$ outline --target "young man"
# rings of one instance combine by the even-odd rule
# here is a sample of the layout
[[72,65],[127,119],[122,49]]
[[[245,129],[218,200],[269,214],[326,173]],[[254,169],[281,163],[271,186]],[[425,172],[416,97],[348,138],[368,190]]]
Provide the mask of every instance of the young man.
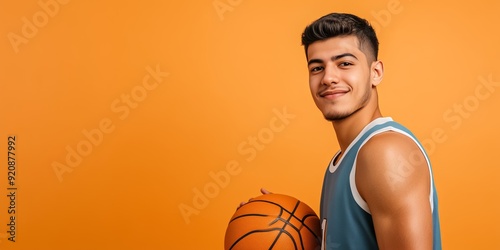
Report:
[[429,159],[422,146],[411,132],[388,117],[382,117],[378,104],[377,87],[381,82],[384,72],[383,63],[378,60],[378,41],[374,31],[367,21],[354,15],[333,13],[322,17],[306,27],[302,36],[309,72],[309,85],[314,102],[325,118],[332,123],[341,149],[333,158],[326,172],[322,191],[320,216],[322,221],[323,236],[322,249],[384,249],[407,250],[441,249],[440,233],[437,198]]

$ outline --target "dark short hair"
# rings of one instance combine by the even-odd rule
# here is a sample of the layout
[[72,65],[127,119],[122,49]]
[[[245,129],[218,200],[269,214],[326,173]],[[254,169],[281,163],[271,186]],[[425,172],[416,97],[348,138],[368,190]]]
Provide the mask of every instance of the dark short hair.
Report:
[[302,45],[304,45],[307,58],[307,52],[309,45],[317,41],[325,40],[333,37],[355,35],[360,43],[360,47],[366,46],[372,54],[374,60],[377,60],[378,56],[378,49],[379,43],[376,34],[374,30],[367,20],[361,18],[352,14],[342,13],[333,13],[323,16],[306,27],[302,35]]

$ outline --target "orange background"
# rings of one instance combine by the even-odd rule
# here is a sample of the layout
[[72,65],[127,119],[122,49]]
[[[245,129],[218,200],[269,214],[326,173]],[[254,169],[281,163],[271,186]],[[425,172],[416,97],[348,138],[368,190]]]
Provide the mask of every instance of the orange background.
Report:
[[[500,1],[469,2],[417,0],[335,1],[248,1],[244,0],[196,1],[69,1],[41,0],[37,1],[2,1],[0,7],[0,139],[6,167],[7,135],[17,135],[17,178],[16,243],[7,240],[7,167],[0,171],[0,249],[222,249],[225,228],[238,203],[259,194],[260,187],[297,197],[318,211],[321,185],[327,164],[338,148],[333,130],[314,105],[309,93],[307,69],[299,35],[307,24],[328,12],[349,12],[368,18],[377,29],[380,42],[380,58],[385,64],[385,78],[379,90],[382,113],[408,126],[424,143],[432,160],[439,197],[444,249],[500,249],[500,222],[498,196],[500,172],[497,161],[500,138],[498,112],[500,101],[500,55],[498,30]],[[66,161],[69,150],[78,150],[87,154],[71,167]],[[148,71],[147,67],[163,72],[158,84]],[[73,171],[57,175],[53,167],[58,163]],[[97,133],[101,129],[102,137],[95,135],[93,145],[82,131]],[[192,214],[183,216],[179,208],[188,208]],[[288,119],[280,119],[276,112],[288,113]],[[480,78],[493,85],[485,88]]]

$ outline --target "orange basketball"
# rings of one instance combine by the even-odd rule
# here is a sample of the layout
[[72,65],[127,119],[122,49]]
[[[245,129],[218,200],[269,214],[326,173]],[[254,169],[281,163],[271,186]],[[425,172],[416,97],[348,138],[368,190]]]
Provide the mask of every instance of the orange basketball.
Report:
[[315,250],[320,249],[321,239],[320,240],[321,231],[319,218],[313,210],[306,204],[290,196],[279,194],[266,194],[252,199],[237,210],[230,220],[225,236],[225,250],[259,250],[263,249],[284,250]]

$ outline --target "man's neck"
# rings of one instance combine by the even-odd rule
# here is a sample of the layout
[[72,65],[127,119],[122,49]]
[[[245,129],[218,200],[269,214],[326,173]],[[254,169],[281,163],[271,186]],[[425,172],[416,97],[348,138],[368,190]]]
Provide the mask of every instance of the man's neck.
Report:
[[344,119],[335,121],[332,122],[340,148],[342,155],[347,148],[351,143],[363,129],[367,125],[374,120],[382,116],[380,111],[378,107],[374,110],[361,110]]

